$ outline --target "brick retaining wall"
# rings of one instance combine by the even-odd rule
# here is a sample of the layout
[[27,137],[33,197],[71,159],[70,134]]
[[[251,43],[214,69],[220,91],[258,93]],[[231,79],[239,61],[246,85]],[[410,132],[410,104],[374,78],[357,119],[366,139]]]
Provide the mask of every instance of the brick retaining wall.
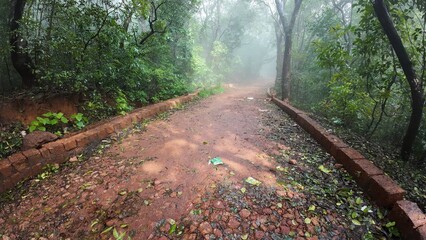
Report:
[[337,162],[341,163],[347,171],[370,198],[380,206],[391,210],[388,216],[391,220],[396,222],[396,226],[400,231],[404,239],[417,240],[426,240],[426,217],[416,203],[404,200],[405,191],[380,169],[364,157],[361,153],[345,144],[341,139],[327,132],[327,130],[321,126],[304,112],[290,105],[289,103],[279,100],[268,91],[268,95],[276,105],[286,112],[291,118],[307,132],[329,153],[335,158]]

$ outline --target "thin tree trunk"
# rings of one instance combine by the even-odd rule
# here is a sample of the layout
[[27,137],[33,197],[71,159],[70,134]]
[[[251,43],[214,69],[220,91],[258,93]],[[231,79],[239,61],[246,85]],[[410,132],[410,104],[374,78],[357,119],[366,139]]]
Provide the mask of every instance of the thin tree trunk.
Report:
[[401,158],[408,161],[412,151],[412,147],[419,130],[422,118],[424,102],[423,91],[423,87],[420,80],[417,77],[414,68],[404,45],[393,23],[386,6],[383,0],[375,0],[373,6],[378,19],[392,46],[397,56],[410,87],[411,95],[411,106],[412,110],[409,124],[404,137],[401,149]]
[[10,39],[10,44],[12,49],[11,54],[11,59],[14,67],[22,78],[23,85],[28,88],[34,85],[36,81],[36,78],[34,72],[34,65],[30,56],[27,51],[27,42],[20,32],[20,24],[19,22],[22,18],[24,12],[26,1],[24,0],[11,0],[10,19],[10,28],[11,32]]
[[280,18],[285,35],[285,45],[283,62],[282,73],[282,84],[281,82],[282,98],[283,100],[288,99],[290,96],[291,71],[291,61],[292,39],[293,31],[297,16],[299,12],[301,6],[302,0],[294,0],[295,3],[293,11],[290,22],[288,24],[284,12],[284,4],[279,0],[275,0],[277,8]]

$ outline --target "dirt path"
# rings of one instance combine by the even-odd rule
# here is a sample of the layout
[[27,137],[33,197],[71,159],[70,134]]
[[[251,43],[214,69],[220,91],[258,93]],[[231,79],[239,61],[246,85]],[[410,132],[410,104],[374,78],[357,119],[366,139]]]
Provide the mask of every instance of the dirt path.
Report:
[[[325,173],[318,170],[315,160],[306,162],[306,154],[297,148],[305,149],[328,168],[333,169],[333,161],[301,130],[266,99],[264,87],[229,88],[225,93],[202,100],[168,116],[150,123],[146,128],[134,128],[123,138],[112,138],[118,141],[104,141],[93,156],[86,160],[73,158],[65,168],[43,180],[32,180],[29,190],[20,195],[15,193],[19,198],[1,203],[0,216],[0,238],[7,239],[119,239],[112,233],[124,233],[134,239],[290,239],[294,238],[331,239],[357,238],[368,234],[383,234],[376,211],[367,212],[368,218],[362,218],[359,226],[352,218],[341,214],[338,206],[351,206],[343,211],[353,217],[350,211],[358,214],[363,204],[367,202],[344,172],[337,169]],[[303,185],[301,177],[306,180],[319,178],[315,189],[323,188],[320,181],[329,179],[338,189],[344,187],[355,188],[344,199],[353,199],[355,207],[346,202],[339,205],[342,200],[332,192],[327,201],[312,196]],[[208,160],[219,156],[225,164],[216,167],[208,164]],[[243,182],[248,176],[263,182],[258,187]],[[378,226],[364,223],[375,218]],[[342,179],[337,184],[333,179]],[[51,172],[57,171],[53,166]]]

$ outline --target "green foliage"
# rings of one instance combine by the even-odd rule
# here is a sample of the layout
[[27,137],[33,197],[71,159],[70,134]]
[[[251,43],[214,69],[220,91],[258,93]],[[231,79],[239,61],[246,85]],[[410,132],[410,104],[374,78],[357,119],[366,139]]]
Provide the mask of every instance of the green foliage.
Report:
[[77,129],[81,129],[85,127],[88,123],[88,118],[81,113],[77,113],[70,116],[70,120],[73,124],[73,128],[74,127]]
[[81,129],[85,127],[88,122],[88,118],[81,113],[71,115],[69,119],[61,112],[56,113],[52,112],[47,112],[38,117],[30,123],[28,130],[32,132],[36,130],[41,131],[46,131],[54,133],[59,136],[66,133],[68,127],[73,127],[77,129]]
[[54,133],[58,135],[62,135],[63,131],[63,129],[69,121],[64,115],[62,112],[56,113],[51,112],[47,112],[47,113],[42,114],[42,116],[36,117],[36,119],[32,121],[29,127],[29,132],[32,132],[36,130],[43,131],[48,131]]
[[43,167],[43,171],[44,170],[41,174],[40,173],[37,177],[38,180],[42,180],[46,179],[59,171],[59,165],[57,164],[48,164]]
[[125,115],[125,114],[133,109],[129,104],[126,95],[122,92],[120,91],[119,90],[118,95],[115,99],[116,105],[116,107],[115,107],[117,111],[120,115]]
[[12,154],[18,151],[19,151],[20,148],[22,144],[22,137],[21,132],[24,127],[21,123],[18,123],[7,126],[4,126],[0,125],[0,158],[3,158]]
[[96,91],[95,91],[86,96],[89,98],[87,99],[82,107],[84,115],[90,120],[88,121],[96,121],[102,119],[103,119],[114,114],[114,109],[108,104],[107,103],[101,95],[101,94]]
[[[296,70],[292,81],[292,101],[300,107],[315,111],[339,125],[349,127],[354,131],[390,144],[399,145],[407,126],[410,114],[410,91],[401,67],[383,30],[374,13],[371,1],[364,0],[355,2],[353,11],[348,5],[343,10],[347,18],[352,16],[352,26],[346,21],[342,21],[340,13],[336,15],[336,9],[332,4],[328,3],[321,5],[322,12],[311,17],[306,26],[311,36],[307,38],[313,43],[302,52],[293,53],[297,56],[294,66]],[[387,1],[387,5],[400,35],[406,47],[421,81],[425,81],[425,66],[424,61],[426,54],[424,35],[424,15],[420,10],[422,5],[410,0],[402,1]],[[421,130],[420,136],[416,143],[417,156],[421,156],[425,151],[423,146],[424,136]],[[311,11],[316,12],[313,6]]]

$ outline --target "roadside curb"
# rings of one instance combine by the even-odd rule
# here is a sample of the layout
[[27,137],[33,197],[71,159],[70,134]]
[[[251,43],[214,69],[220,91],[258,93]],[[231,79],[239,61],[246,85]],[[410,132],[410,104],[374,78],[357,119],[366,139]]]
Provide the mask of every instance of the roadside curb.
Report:
[[28,178],[36,176],[43,172],[44,165],[57,163],[58,164],[66,162],[70,157],[82,153],[86,148],[94,143],[97,143],[115,133],[132,126],[137,123],[146,119],[175,108],[194,99],[198,94],[198,92],[194,93],[172,99],[145,107],[137,109],[124,116],[117,116],[112,118],[106,122],[92,128],[88,127],[86,131],[45,144],[39,149],[31,149],[13,154],[6,158],[0,160],[0,194],[12,188],[19,182]]
[[348,172],[371,199],[379,206],[391,210],[388,216],[391,220],[396,222],[397,227],[405,239],[420,240],[426,240],[426,216],[421,210],[416,203],[404,200],[405,191],[380,169],[356,150],[350,147],[339,138],[327,132],[327,130],[321,126],[304,112],[292,106],[288,103],[278,99],[268,90],[268,95],[276,105],[286,112],[291,118],[307,132],[331,155],[335,158],[337,162],[341,163]]

